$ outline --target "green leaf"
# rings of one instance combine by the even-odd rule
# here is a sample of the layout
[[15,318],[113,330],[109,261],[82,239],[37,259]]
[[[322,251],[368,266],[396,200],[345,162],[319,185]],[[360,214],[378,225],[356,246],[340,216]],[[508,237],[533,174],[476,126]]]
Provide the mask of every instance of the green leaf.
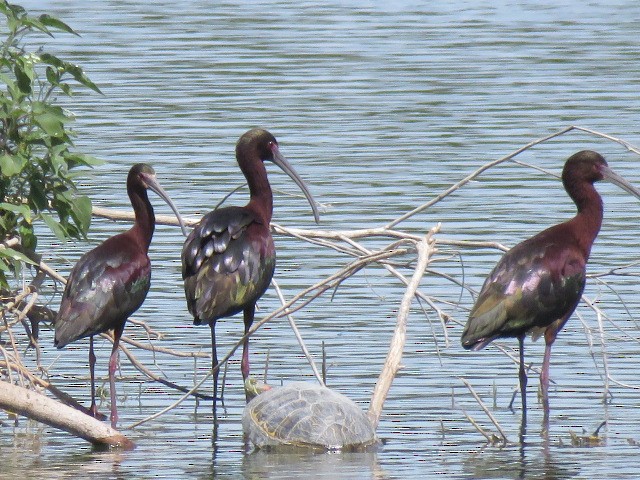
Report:
[[33,117],[34,120],[47,135],[55,137],[62,137],[64,134],[64,127],[57,117],[48,113],[44,113]]
[[0,82],[9,85],[14,83],[12,77],[11,77],[5,73],[0,73]]
[[47,113],[51,115],[56,116],[61,122],[65,122],[68,119],[72,119],[74,118],[66,114],[64,109],[61,107],[43,102],[39,101],[34,101],[32,104],[32,109],[34,114],[38,114]]
[[5,15],[12,18],[16,19],[26,15],[26,10],[22,6],[15,4],[10,4],[6,1],[2,1],[2,10]]
[[29,223],[25,222],[21,222],[18,228],[18,233],[21,239],[22,248],[35,252],[37,245],[37,238],[33,230],[33,225]]
[[42,14],[39,18],[40,23],[46,26],[78,36],[81,36],[65,23],[58,19],[47,14]]
[[0,248],[0,257],[8,258],[9,259],[22,262],[33,265],[38,265],[22,253],[11,248]]
[[28,200],[33,209],[37,211],[44,210],[47,206],[48,202],[45,185],[41,181],[33,180],[30,183],[30,188],[29,193]]
[[59,69],[63,73],[69,73],[79,83],[101,94],[102,94],[101,90],[97,86],[97,85],[90,80],[81,67],[64,61],[55,56],[48,53],[40,53],[40,60],[44,63]]
[[66,153],[65,157],[71,168],[77,165],[82,165],[91,167],[103,165],[104,161],[92,156],[84,154],[74,153]]
[[32,93],[32,80],[29,76],[27,72],[20,66],[16,64],[14,67],[14,73],[16,77],[17,81],[17,85],[20,91],[28,95]]
[[12,177],[20,173],[24,168],[27,164],[27,159],[20,155],[14,155],[2,154],[0,157],[0,173],[5,177]]
[[11,15],[12,13],[7,2],[6,1],[2,1],[1,3],[0,1],[0,13],[2,13],[7,17]]
[[64,68],[64,62],[57,57],[53,55],[46,53],[41,53],[40,56],[40,60],[44,63],[52,66],[58,68]]
[[92,204],[90,198],[86,196],[77,196],[71,204],[72,215],[83,236],[87,234],[89,229],[92,217]]
[[58,85],[60,80],[58,70],[49,66],[49,67],[46,68],[46,77],[48,82],[53,85]]
[[49,160],[51,164],[53,172],[57,176],[63,178],[67,172],[67,164],[65,160],[63,155],[61,155],[54,153],[49,156]]
[[40,215],[45,223],[51,230],[59,240],[64,241],[67,239],[67,235],[66,231],[62,225],[51,217],[50,215],[44,212],[41,212]]
[[24,26],[23,20],[26,15],[26,11],[23,7],[3,1],[2,3],[5,8],[4,12],[7,18],[7,24],[11,33],[11,34],[15,34],[18,29]]
[[69,64],[65,64],[65,70],[72,75],[77,82],[93,90],[98,93],[102,94],[101,90],[89,79],[85,73],[82,68],[76,65]]
[[48,35],[48,36],[53,37],[52,33],[49,30],[46,26],[37,19],[25,15],[25,16],[21,18],[22,25],[36,29]]
[[33,120],[47,135],[60,138],[65,136],[65,132],[64,123],[65,123],[74,119],[66,115],[61,107],[49,105],[43,102],[33,102]]
[[27,222],[31,222],[31,211],[28,205],[22,204],[18,205],[6,202],[2,202],[0,205],[0,209],[12,212],[22,216]]

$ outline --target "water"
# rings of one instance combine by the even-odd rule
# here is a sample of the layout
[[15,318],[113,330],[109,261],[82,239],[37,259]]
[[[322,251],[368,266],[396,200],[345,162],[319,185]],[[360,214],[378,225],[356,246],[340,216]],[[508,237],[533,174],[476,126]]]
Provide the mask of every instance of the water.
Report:
[[[282,150],[323,205],[320,229],[341,230],[382,226],[434,196],[485,163],[573,123],[640,144],[637,23],[640,7],[631,0],[607,3],[507,2],[369,2],[211,2],[69,1],[22,2],[29,9],[58,16],[83,35],[46,40],[51,50],[83,66],[105,95],[81,91],[65,104],[76,114],[77,148],[107,161],[82,179],[82,187],[100,207],[129,208],[123,181],[131,163],[149,162],[185,217],[197,218],[243,181],[232,156],[236,139],[250,126],[265,126],[278,137]],[[189,400],[167,414],[126,433],[138,443],[134,452],[96,453],[84,442],[22,418],[16,427],[2,417],[2,476],[32,478],[211,478],[413,478],[446,474],[459,478],[635,478],[640,404],[638,391],[611,382],[611,401],[604,405],[603,348],[594,312],[583,303],[557,340],[552,357],[551,428],[548,446],[540,438],[541,408],[534,397],[538,379],[531,375],[529,426],[526,446],[517,445],[520,412],[506,409],[517,381],[515,365],[493,346],[474,354],[459,348],[460,325],[451,322],[446,337],[434,311],[412,310],[402,369],[390,392],[377,433],[384,443],[376,453],[309,456],[245,454],[241,431],[242,398],[238,356],[229,365],[226,407],[214,446],[210,406]],[[327,293],[295,315],[309,349],[319,358],[323,340],[327,347],[329,384],[366,408],[387,348],[404,288],[382,268],[372,265],[345,282],[332,299]],[[489,171],[442,202],[395,227],[410,234],[422,234],[441,221],[440,240],[496,241],[509,246],[573,214],[573,206],[555,177],[508,162]],[[150,251],[154,269],[151,293],[135,317],[167,335],[159,344],[183,352],[209,352],[208,328],[192,327],[183,299],[178,256],[182,241],[177,228],[159,226]],[[630,275],[590,279],[585,293],[609,318],[603,320],[609,374],[617,381],[637,386],[636,267]],[[591,256],[589,273],[601,273],[637,260],[634,216],[640,204],[615,186],[598,186],[605,199],[605,221]],[[279,235],[277,280],[288,298],[351,262],[350,256]],[[567,156],[585,147],[600,151],[618,173],[640,186],[639,159],[612,142],[574,131],[526,152],[517,158],[558,175]],[[260,375],[268,355],[272,382],[312,379],[285,321],[277,320],[262,329],[252,342],[252,371]],[[175,391],[146,380],[123,357],[118,391],[123,428],[166,407],[180,397]],[[87,403],[86,341],[55,352],[50,331],[42,331],[43,358],[53,382]],[[500,255],[496,250],[442,245],[434,270],[452,275],[476,290]],[[276,190],[274,222],[288,226],[315,228],[308,205],[285,176],[270,168],[270,179]],[[132,349],[139,360],[176,383],[189,385],[206,373],[207,362]],[[474,300],[469,293],[433,274],[422,280],[422,290],[459,323]],[[495,430],[459,378],[470,380],[513,443],[504,448],[489,447],[463,414],[467,412],[489,431]],[[58,245],[51,239],[47,260],[65,274],[89,244]],[[226,351],[240,335],[240,318],[218,323],[219,352]],[[602,446],[572,446],[571,434],[591,433],[604,420]],[[97,218],[91,228],[92,246],[125,226]],[[98,372],[105,380],[109,344],[98,341]],[[543,344],[528,342],[526,355],[536,367],[541,363]],[[277,307],[279,302],[271,289],[260,303],[259,317]],[[369,248],[380,248],[392,240],[372,238],[362,242]],[[126,334],[146,342],[142,329],[128,324]],[[170,211],[152,197],[158,214]],[[231,199],[236,205],[246,201],[244,192]],[[46,297],[56,307],[60,298],[49,292]],[[510,351],[516,341],[501,342]],[[410,266],[399,269],[410,277]]]

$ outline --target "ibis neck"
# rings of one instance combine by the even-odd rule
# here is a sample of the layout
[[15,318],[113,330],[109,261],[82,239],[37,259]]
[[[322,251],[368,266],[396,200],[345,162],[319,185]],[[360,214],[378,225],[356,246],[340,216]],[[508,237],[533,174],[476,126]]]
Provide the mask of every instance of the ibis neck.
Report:
[[578,213],[574,219],[578,227],[577,235],[576,239],[588,258],[593,243],[600,230],[603,217],[603,202],[593,185],[589,184],[589,188],[583,189],[580,196],[571,195],[578,208]]
[[250,199],[248,207],[259,215],[262,221],[266,224],[270,223],[273,211],[273,197],[271,188],[268,180],[266,168],[263,162],[259,161],[254,164],[250,172],[244,172],[247,180],[250,193]]
[[154,232],[155,224],[155,217],[153,208],[148,198],[146,189],[142,189],[134,192],[130,192],[129,195],[135,215],[135,223],[131,230],[135,232],[136,235],[140,240],[143,246],[147,252]]

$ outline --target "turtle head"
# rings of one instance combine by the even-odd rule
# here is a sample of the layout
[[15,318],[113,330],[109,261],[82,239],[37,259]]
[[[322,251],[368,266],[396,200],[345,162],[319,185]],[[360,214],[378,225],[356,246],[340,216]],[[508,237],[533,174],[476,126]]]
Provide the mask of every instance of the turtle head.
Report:
[[260,394],[272,388],[271,386],[253,377],[248,377],[245,381],[244,385],[247,402]]

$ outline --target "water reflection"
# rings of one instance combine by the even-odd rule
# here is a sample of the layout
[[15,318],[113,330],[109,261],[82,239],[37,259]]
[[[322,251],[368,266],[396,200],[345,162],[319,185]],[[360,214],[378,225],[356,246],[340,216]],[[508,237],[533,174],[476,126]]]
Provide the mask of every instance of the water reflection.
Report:
[[335,478],[338,471],[341,478],[358,479],[380,479],[395,478],[380,466],[377,452],[341,453],[325,453],[321,454],[305,453],[276,453],[260,451],[255,451],[243,457],[242,471],[245,478],[250,479],[295,478]]
[[76,464],[81,466],[77,473],[79,477],[89,478],[102,477],[108,475],[112,478],[117,479],[123,479],[127,478],[127,470],[123,469],[123,465],[129,456],[128,452],[117,452],[104,451],[100,452],[94,452],[68,456],[61,459],[61,464],[68,464],[72,465]]
[[[136,456],[134,452],[103,451],[95,451],[82,442],[44,442],[49,436],[45,428],[28,426],[24,428],[16,429],[14,438],[21,439],[19,449],[12,454],[5,445],[0,446],[3,456],[2,468],[0,472],[0,478],[41,478],[56,479],[79,478],[106,478],[119,479],[130,478],[126,468],[122,465]],[[52,448],[59,453],[52,457],[45,452]],[[22,471],[19,477],[9,472]],[[15,459],[18,463],[14,464]]]
[[470,455],[463,462],[465,474],[471,478],[478,479],[524,479],[557,480],[574,478],[580,474],[580,466],[562,457],[561,450],[556,450],[559,457],[556,461],[548,450],[537,454],[535,447],[528,450],[525,442],[522,446],[515,446],[498,449],[492,448],[483,449]]

